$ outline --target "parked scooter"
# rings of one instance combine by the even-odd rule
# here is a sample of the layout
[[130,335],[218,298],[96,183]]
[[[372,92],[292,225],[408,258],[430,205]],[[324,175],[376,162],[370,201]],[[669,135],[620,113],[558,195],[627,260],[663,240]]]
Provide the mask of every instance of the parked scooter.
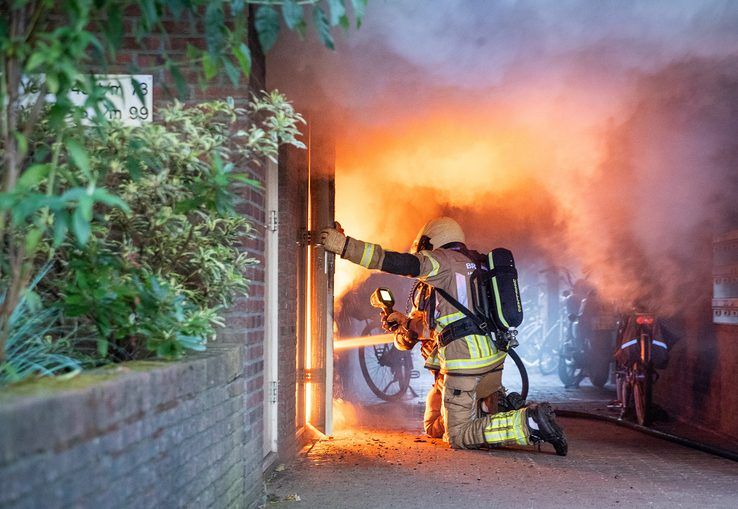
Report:
[[598,297],[596,289],[583,278],[573,284],[571,290],[567,290],[563,293],[566,330],[560,351],[560,359],[558,373],[563,384],[567,387],[576,387],[585,377],[589,377],[592,384],[598,387],[603,387],[609,378],[612,355],[615,345],[617,322],[616,316],[608,309],[607,305]]

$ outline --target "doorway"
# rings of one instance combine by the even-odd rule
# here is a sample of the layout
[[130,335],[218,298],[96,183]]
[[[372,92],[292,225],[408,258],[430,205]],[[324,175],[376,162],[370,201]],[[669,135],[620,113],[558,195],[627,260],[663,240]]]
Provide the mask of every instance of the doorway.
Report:
[[264,417],[263,454],[266,464],[270,463],[269,458],[277,454],[278,442],[278,403],[279,399],[278,388],[278,349],[279,339],[278,316],[278,276],[279,272],[278,241],[278,173],[276,165],[270,161],[267,166],[266,193],[265,257],[265,325],[264,348]]
[[296,360],[297,373],[296,388],[296,425],[298,434],[305,432],[328,435],[332,433],[333,361],[333,277],[335,262],[334,255],[326,252],[317,242],[320,230],[334,223],[335,169],[334,162],[335,158],[332,140],[321,127],[320,119],[312,119],[307,115],[308,124],[305,151],[290,151],[289,167],[298,174],[297,210],[301,218],[298,238],[297,275],[297,337]]

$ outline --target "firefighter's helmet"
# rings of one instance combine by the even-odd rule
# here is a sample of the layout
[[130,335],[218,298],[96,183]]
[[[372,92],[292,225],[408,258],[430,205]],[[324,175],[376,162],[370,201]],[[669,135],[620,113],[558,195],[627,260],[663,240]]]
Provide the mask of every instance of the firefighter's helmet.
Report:
[[454,219],[447,217],[440,217],[432,220],[425,224],[421,229],[411,247],[411,252],[416,253],[423,250],[427,250],[441,247],[447,244],[456,242],[465,243],[465,235],[459,224]]

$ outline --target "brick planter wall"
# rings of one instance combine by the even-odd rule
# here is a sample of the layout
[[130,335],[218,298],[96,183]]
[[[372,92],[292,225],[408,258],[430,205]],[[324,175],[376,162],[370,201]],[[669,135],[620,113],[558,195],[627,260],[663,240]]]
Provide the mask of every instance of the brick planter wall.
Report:
[[0,507],[48,509],[74,507],[106,508],[185,507],[255,507],[261,500],[261,481],[257,487],[250,480],[249,448],[246,379],[243,373],[244,347],[232,344],[213,344],[207,352],[190,356],[182,362],[136,362],[116,368],[102,370],[65,382],[53,380],[7,390],[0,398]]

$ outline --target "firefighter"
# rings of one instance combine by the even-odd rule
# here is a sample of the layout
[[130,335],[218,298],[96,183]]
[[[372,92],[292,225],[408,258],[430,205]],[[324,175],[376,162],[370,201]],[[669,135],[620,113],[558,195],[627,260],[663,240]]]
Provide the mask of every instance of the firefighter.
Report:
[[412,291],[412,298],[413,308],[408,316],[396,311],[388,315],[382,313],[382,327],[389,332],[394,332],[394,346],[400,350],[411,350],[417,343],[421,343],[421,354],[425,362],[424,367],[429,370],[434,377],[434,382],[426,398],[426,403],[424,415],[424,432],[434,438],[442,438],[445,430],[441,411],[442,401],[443,377],[440,372],[440,364],[434,338],[430,326],[432,319],[427,312],[433,305],[433,294],[431,288],[428,284],[418,281]]
[[[556,421],[549,403],[533,404],[523,408],[480,416],[479,402],[501,390],[501,378],[506,352],[499,350],[489,336],[473,333],[447,341],[439,341],[445,329],[453,330],[453,324],[463,318],[463,314],[439,295],[435,300],[434,309],[428,310],[436,348],[435,352],[440,375],[428,399],[440,396],[444,438],[454,449],[477,448],[485,444],[496,445],[525,445],[543,442],[552,443],[558,455],[567,455],[567,443],[562,429]],[[379,245],[348,237],[335,228],[324,229],[321,233],[320,242],[325,249],[363,267],[415,278],[432,288],[440,288],[463,304],[470,292],[470,274],[478,267],[465,244],[465,235],[456,221],[446,216],[428,222],[418,233],[410,253],[399,253],[385,250]],[[386,317],[387,323],[395,323],[407,330],[417,331],[417,326],[398,314]],[[412,336],[406,347],[412,348]],[[432,401],[426,409],[435,407]],[[496,408],[487,408],[493,413]]]

